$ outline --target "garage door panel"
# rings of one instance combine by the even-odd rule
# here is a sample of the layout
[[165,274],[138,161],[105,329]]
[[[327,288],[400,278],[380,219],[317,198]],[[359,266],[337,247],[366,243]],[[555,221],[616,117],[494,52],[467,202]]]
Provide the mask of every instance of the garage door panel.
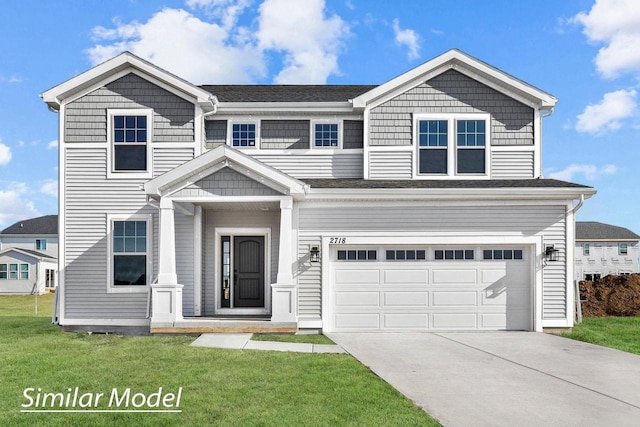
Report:
[[428,307],[428,292],[405,292],[389,291],[384,293],[384,305],[387,307]]
[[428,284],[428,270],[385,270],[384,273],[384,282],[387,284],[414,284],[421,285]]
[[433,313],[433,329],[477,329],[477,317],[475,313]]
[[481,328],[486,329],[506,329],[507,323],[506,314],[502,313],[488,313],[480,315],[480,322]]
[[345,292],[337,291],[336,294],[336,307],[343,307],[353,306],[362,307],[376,307],[376,308],[380,306],[380,300],[378,292]]
[[432,304],[434,307],[449,306],[467,306],[476,307],[478,303],[477,292],[473,291],[432,291]]
[[335,314],[335,327],[339,329],[380,329],[380,316],[377,314]]
[[434,285],[449,284],[463,285],[468,284],[477,284],[477,271],[473,269],[464,270],[460,269],[433,269],[433,278],[432,282]]
[[385,329],[429,329],[429,316],[426,314],[399,314],[392,313],[383,315],[383,324]]
[[527,307],[529,304],[530,289],[522,287],[505,286],[498,290],[492,289],[486,289],[481,294],[481,304],[484,306],[506,306],[522,308]]
[[360,284],[373,284],[378,285],[380,282],[380,272],[376,269],[350,269],[346,270],[337,270],[335,276],[336,277],[335,284],[339,285]]
[[507,274],[506,269],[482,269],[480,274],[482,283],[493,283],[506,278]]

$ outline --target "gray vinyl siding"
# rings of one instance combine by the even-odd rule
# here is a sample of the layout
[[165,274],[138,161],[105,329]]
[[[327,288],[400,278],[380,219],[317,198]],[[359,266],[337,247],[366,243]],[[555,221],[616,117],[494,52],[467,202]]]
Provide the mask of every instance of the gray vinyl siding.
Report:
[[322,276],[320,263],[311,263],[309,260],[309,250],[310,246],[322,246],[320,236],[312,236],[300,235],[298,239],[298,268],[295,274],[297,278],[298,288],[298,316],[302,319],[321,319],[321,306],[322,302],[321,285]]
[[534,151],[495,151],[491,153],[491,174],[492,178],[503,179],[534,178]]
[[364,122],[361,120],[343,120],[343,149],[354,149],[363,148],[364,134]]
[[[463,235],[467,233],[511,232],[528,236],[543,236],[543,246],[554,245],[560,252],[559,262],[551,263],[543,269],[543,320],[566,319],[566,223],[564,206],[524,206],[448,207],[436,206],[430,207],[381,205],[374,209],[337,203],[332,206],[325,204],[321,207],[314,207],[312,203],[301,203],[299,211],[299,228],[301,236],[320,236],[331,233],[369,232],[384,231],[409,232],[415,231],[440,233],[449,232]],[[321,278],[311,275],[304,280],[306,292],[321,292]],[[307,312],[320,313],[321,305],[317,302],[304,307]]]
[[[25,237],[18,235],[7,235],[0,238],[0,251],[11,248],[37,250],[56,258],[58,257],[58,237],[34,236]],[[47,241],[47,250],[40,250],[36,248],[36,239],[43,239]]]
[[175,196],[207,196],[211,195],[226,196],[243,196],[266,195],[282,195],[282,194],[229,168],[225,168],[215,173],[194,183],[175,193]]
[[212,149],[219,145],[222,145],[226,143],[227,135],[227,120],[205,120],[205,130],[206,146],[208,149]]
[[[10,252],[0,256],[0,264],[7,264],[7,279],[0,279],[0,295],[23,294],[30,294],[35,290],[35,286],[37,279],[37,260],[34,258],[18,252]],[[10,264],[17,264],[18,272],[18,279],[10,279]],[[27,264],[28,266],[29,277],[25,280],[20,278],[21,268],[21,264]]]
[[129,74],[91,92],[70,103],[66,107],[65,122],[65,142],[107,142],[107,109],[142,108],[150,108],[154,110],[153,131],[153,142],[194,142],[194,105],[183,99],[134,74]]
[[219,254],[215,254],[215,227],[234,227],[241,228],[254,227],[271,229],[271,246],[270,281],[267,285],[276,282],[278,267],[279,241],[280,211],[270,212],[258,211],[204,210],[205,219],[204,226],[204,249],[202,303],[203,315],[207,316],[215,314],[215,304],[214,293],[218,286],[214,281],[215,261]]
[[178,283],[183,285],[182,293],[183,303],[183,316],[194,316],[194,221],[194,217],[177,213],[175,215],[175,230],[176,270]]
[[387,151],[379,152],[371,151],[369,155],[370,162],[369,167],[370,175],[370,179],[412,179],[413,161],[412,162],[413,151]]
[[311,178],[363,178],[363,153],[317,154],[298,155],[294,154],[269,154],[266,150],[251,156],[258,160],[298,179]]
[[309,149],[310,125],[309,120],[262,120],[260,124],[260,147],[263,149]]
[[412,130],[413,113],[491,113],[491,145],[534,145],[533,126],[534,110],[529,107],[454,70],[449,70],[418,86],[403,93],[371,110],[369,124],[369,145],[412,145]]

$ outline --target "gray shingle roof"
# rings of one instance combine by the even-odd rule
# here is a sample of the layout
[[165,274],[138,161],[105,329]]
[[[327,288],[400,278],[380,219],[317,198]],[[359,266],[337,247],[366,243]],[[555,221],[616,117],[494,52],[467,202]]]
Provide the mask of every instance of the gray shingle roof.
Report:
[[202,85],[201,88],[216,96],[220,102],[346,102],[376,87],[376,85]]
[[626,228],[597,222],[590,221],[586,222],[578,221],[576,224],[576,240],[608,240],[612,241],[621,240],[631,240],[638,241],[640,240],[640,236]]
[[587,186],[551,179],[531,179],[509,180],[377,180],[355,179],[304,179],[303,181],[308,184],[313,188],[346,189],[410,189],[425,188],[429,189],[482,188],[592,188]]
[[40,251],[28,249],[20,248],[8,248],[0,252],[1,253],[5,253],[10,252],[15,250],[16,251],[27,253],[39,258],[47,258],[52,260],[56,260],[57,258],[56,257],[46,253]]
[[28,235],[58,235],[58,215],[47,215],[45,216],[19,221],[1,231],[0,234],[12,234],[19,235],[23,234]]

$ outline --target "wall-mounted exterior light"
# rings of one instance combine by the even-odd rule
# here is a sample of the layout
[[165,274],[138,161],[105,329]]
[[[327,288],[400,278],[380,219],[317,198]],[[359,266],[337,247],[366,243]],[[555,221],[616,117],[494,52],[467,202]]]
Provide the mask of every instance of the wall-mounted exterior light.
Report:
[[555,249],[554,246],[547,246],[545,250],[545,260],[550,262],[553,261],[558,261],[558,258],[559,250]]
[[309,253],[310,257],[310,262],[315,263],[320,262],[320,251],[318,246],[311,246],[310,249]]

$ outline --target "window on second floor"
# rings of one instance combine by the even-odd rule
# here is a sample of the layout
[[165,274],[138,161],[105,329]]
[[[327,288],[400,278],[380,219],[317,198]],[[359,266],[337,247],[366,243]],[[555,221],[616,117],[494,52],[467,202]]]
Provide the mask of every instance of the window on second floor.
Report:
[[109,172],[109,177],[125,177],[125,175],[134,174],[138,177],[142,174],[151,174],[151,141],[152,115],[151,110],[141,109],[122,109],[120,110],[109,110],[109,138],[110,160],[111,166]]
[[426,115],[416,115],[414,120],[416,145],[418,152],[416,158],[416,175],[469,176],[478,175],[483,176],[487,174],[488,166],[489,116],[484,114],[463,114],[448,116],[424,114]]
[[590,244],[586,243],[584,244],[583,245],[583,256],[587,256],[590,255]]
[[618,251],[619,255],[627,255],[628,253],[628,244],[626,243],[620,243],[618,247]]
[[339,127],[338,123],[315,123],[313,128],[314,130],[313,140],[314,142],[314,147],[320,148],[324,147],[331,148],[339,148]]
[[36,250],[47,250],[47,240],[45,239],[36,239]]
[[231,145],[234,147],[249,147],[254,148],[256,147],[257,133],[257,127],[256,123],[231,123]]

